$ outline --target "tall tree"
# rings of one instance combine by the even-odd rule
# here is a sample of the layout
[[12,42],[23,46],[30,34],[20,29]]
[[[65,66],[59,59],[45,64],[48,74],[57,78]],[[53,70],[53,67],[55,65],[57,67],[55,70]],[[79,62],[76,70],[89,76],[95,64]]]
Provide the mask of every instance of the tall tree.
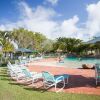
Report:
[[14,47],[11,43],[11,31],[0,31],[0,43],[2,47],[2,53],[0,54],[5,53],[5,57],[7,52],[8,53],[14,52]]
[[32,37],[33,33],[28,31],[28,30],[23,29],[25,28],[22,28],[18,29],[14,29],[12,32],[13,39],[15,40],[20,48],[26,48],[30,47],[31,44],[32,46],[32,39],[33,41]]
[[[79,39],[71,38],[60,37],[60,39],[59,37],[54,45],[54,49],[56,47],[56,49],[60,49],[64,51],[71,52],[75,52],[76,47],[82,43],[83,42]],[[55,46],[55,45],[56,45],[57,46]]]
[[43,50],[44,42],[44,40],[45,42],[47,38],[43,35],[37,32],[35,32],[34,37],[34,48],[37,50],[42,51]]
[[41,51],[42,50],[42,46],[43,42],[47,39],[46,38],[43,34],[36,32],[29,31],[23,28],[19,28],[21,29],[14,29],[12,32],[12,36],[15,41],[17,41],[18,46],[21,48],[26,48],[35,49]]

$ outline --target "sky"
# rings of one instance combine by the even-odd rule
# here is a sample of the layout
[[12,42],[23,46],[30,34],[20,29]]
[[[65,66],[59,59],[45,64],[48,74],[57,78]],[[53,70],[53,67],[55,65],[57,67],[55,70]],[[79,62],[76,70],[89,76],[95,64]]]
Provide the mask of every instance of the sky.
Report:
[[55,39],[59,37],[68,37],[81,39],[85,41],[86,41],[93,38],[94,37],[100,36],[100,0],[0,0],[0,30],[12,30],[15,28],[23,27],[24,28],[34,32],[38,32],[42,33],[51,39]]

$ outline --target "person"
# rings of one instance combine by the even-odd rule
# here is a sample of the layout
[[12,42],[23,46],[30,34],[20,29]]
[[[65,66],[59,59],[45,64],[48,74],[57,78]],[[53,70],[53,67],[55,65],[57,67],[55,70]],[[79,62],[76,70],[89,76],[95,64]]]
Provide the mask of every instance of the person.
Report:
[[59,55],[59,63],[61,61],[61,57]]
[[81,61],[83,59],[79,57],[79,61]]
[[64,63],[64,59],[60,56],[59,57],[59,63]]

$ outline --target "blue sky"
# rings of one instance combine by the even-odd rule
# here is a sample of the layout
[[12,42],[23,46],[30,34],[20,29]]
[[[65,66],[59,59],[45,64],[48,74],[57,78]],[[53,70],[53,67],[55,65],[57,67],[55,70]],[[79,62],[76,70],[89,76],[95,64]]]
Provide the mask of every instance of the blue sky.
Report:
[[70,37],[81,38],[79,39],[87,40],[95,36],[99,36],[100,30],[100,10],[99,12],[100,4],[100,0],[0,0],[0,29],[3,30],[11,30],[14,28],[23,27],[29,30],[34,31],[40,32],[47,36],[48,38],[52,38],[54,39],[61,36]]
[[59,18],[59,20],[62,20],[66,18],[69,18],[75,15],[76,13],[79,17],[80,15],[81,21],[85,21],[87,17],[86,8],[85,10],[86,5],[90,4],[91,3],[95,3],[99,0],[58,0],[60,1],[56,4],[55,5],[55,6],[50,3],[51,2],[46,2],[46,0],[0,0],[0,19],[14,21],[18,20],[18,18],[19,14],[18,16],[19,11],[18,13],[17,3],[21,1],[25,1],[27,3],[32,7],[34,8],[38,6],[38,5],[42,5],[46,7],[50,7],[52,8],[59,13],[62,14],[62,17]]

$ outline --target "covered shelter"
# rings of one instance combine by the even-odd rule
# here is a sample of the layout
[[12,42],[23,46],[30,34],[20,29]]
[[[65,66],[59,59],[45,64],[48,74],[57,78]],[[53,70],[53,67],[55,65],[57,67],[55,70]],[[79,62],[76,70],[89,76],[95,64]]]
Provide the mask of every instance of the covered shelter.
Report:
[[18,48],[18,50],[17,48],[15,52],[28,53],[32,53],[33,51],[29,49],[25,48]]
[[27,54],[27,56],[32,53],[33,53],[33,50],[32,50],[25,48],[19,48],[15,50],[15,53],[16,57],[21,56],[26,56]]

